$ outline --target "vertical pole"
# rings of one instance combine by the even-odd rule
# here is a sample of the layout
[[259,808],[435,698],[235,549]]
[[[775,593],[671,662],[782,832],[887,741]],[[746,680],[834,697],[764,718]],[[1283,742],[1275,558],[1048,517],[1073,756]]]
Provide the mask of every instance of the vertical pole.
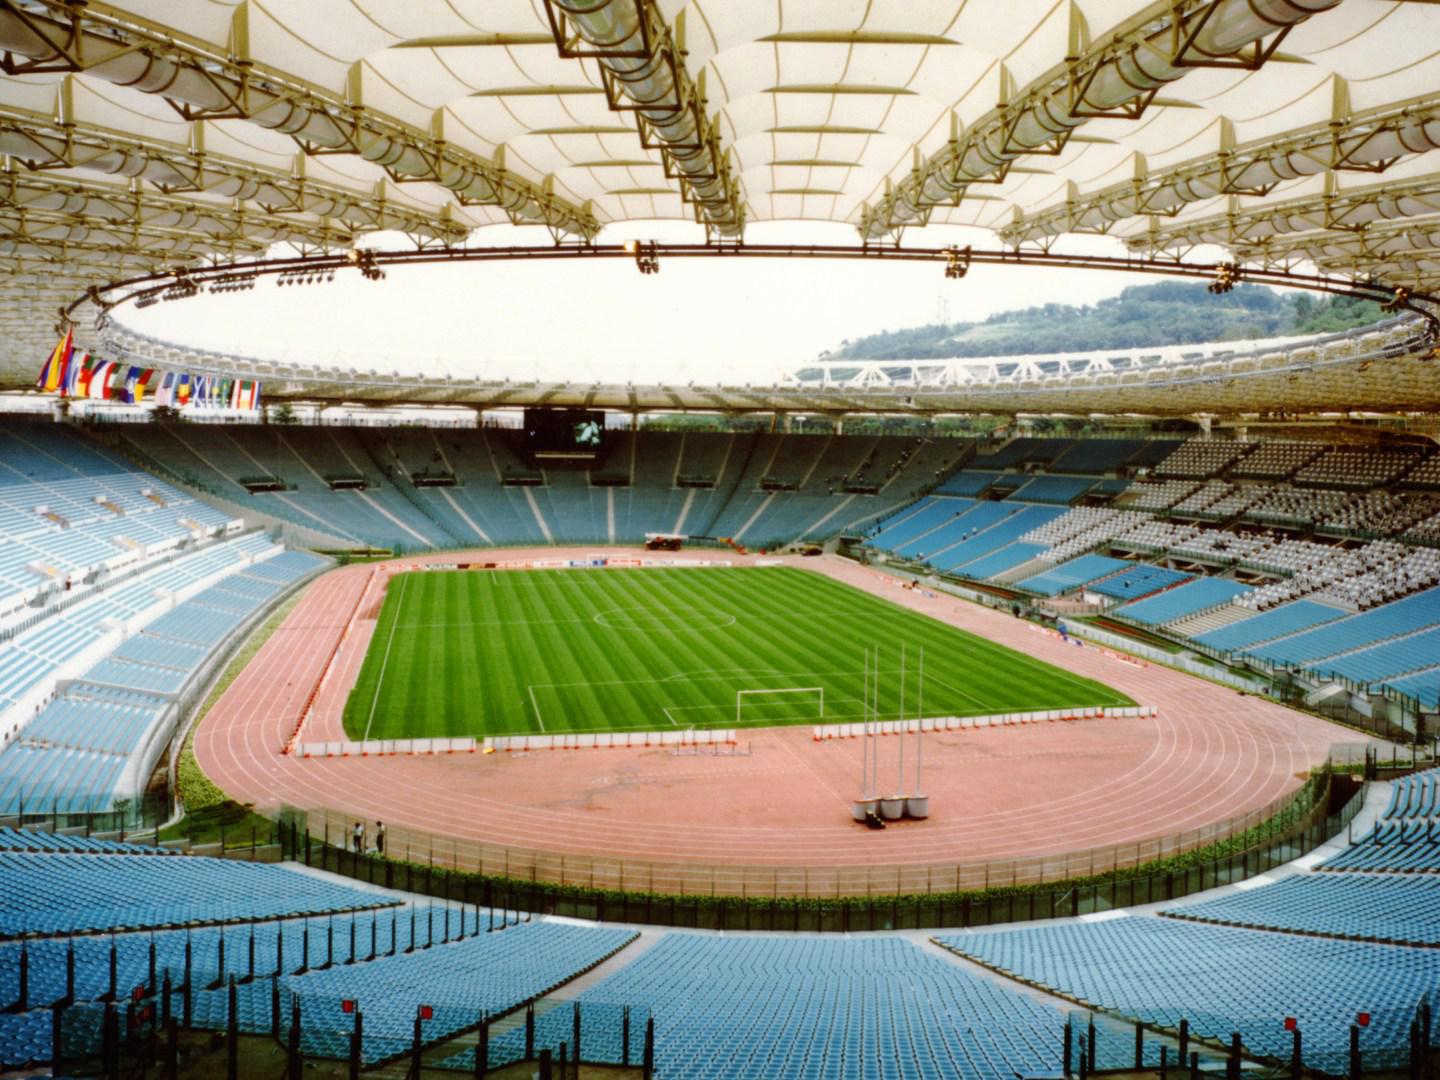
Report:
[[28,942],[22,939],[19,960],[18,979],[19,983],[18,994],[18,1012],[27,1012],[29,1007],[28,998],[28,985],[29,967]]
[[193,1016],[193,1002],[192,985],[193,981],[192,962],[192,941],[190,935],[187,931],[184,954],[184,976],[182,1006],[182,1018],[183,1025],[187,1030],[191,1028]]
[[287,1041],[287,1080],[303,1080],[303,1059],[300,1048],[301,1022],[301,1011],[300,1000],[298,994],[292,1000],[292,1010],[291,1023]]
[[253,981],[255,977],[255,926],[251,922],[248,944],[248,957],[246,981]]
[[621,1051],[623,1067],[628,1068],[630,1064],[630,1007],[625,1005],[622,1012],[622,1044]]
[[354,1016],[354,1023],[350,1039],[349,1056],[349,1080],[359,1080],[362,1061],[363,1015],[357,1006]]
[[105,1004],[102,1033],[102,1058],[104,1075],[110,1080],[119,1080],[120,1068],[118,1038],[118,1014],[115,1002],[113,1000]]
[[1096,1069],[1097,1045],[1097,1038],[1093,1012],[1088,1019],[1087,1026],[1088,1046],[1087,1067],[1088,1073],[1093,1074]]
[[545,1049],[540,1052],[539,1061],[539,1080],[553,1080],[552,1071],[551,1052],[549,1049]]
[[1298,1026],[1294,1029],[1293,1036],[1291,1067],[1291,1080],[1301,1080],[1303,1071],[1302,1046],[1302,1035],[1301,1030]]
[[1079,1041],[1079,1076],[1080,1080],[1087,1080],[1090,1074],[1089,1062],[1090,1058],[1089,1050],[1090,1044],[1085,1035],[1081,1034]]
[[227,1080],[239,1080],[238,1062],[239,1018],[238,1011],[238,993],[234,974],[229,977],[228,988],[227,1029]]
[[1188,1060],[1189,1052],[1189,1027],[1187,1019],[1183,1018],[1179,1021],[1178,1032],[1178,1054],[1177,1063],[1182,1070]]
[[278,971],[272,975],[271,984],[271,1036],[278,1041],[280,1037],[281,1025],[281,1000],[279,979],[282,973]]
[[1169,1046],[1162,1044],[1160,1048],[1160,1063],[1159,1076],[1160,1080],[1168,1080],[1169,1062]]
[[302,954],[300,967],[294,974],[304,974],[308,972],[309,968],[309,922],[307,919],[302,926]]
[[1351,1023],[1349,1034],[1349,1077],[1353,1080],[1361,1080],[1360,1030],[1357,1024]]
[[285,927],[283,923],[279,923],[277,927],[276,956],[275,973],[277,976],[285,974],[284,961],[284,947]]
[[642,1068],[643,1080],[653,1080],[654,1062],[654,1023],[653,1015],[647,1018],[643,1064]]
[[64,1076],[62,1061],[63,1056],[62,1051],[63,1047],[62,1038],[64,1017],[66,1005],[63,1001],[57,1001],[52,1007],[52,1060],[51,1064],[52,1076]]
[[171,1015],[165,1020],[166,1042],[164,1080],[178,1080],[179,1064],[179,1040],[178,1035],[179,1027],[176,1016]]
[[378,942],[378,916],[372,913],[370,944],[370,951],[367,959],[372,961],[376,958]]
[[899,717],[900,727],[899,731],[898,776],[897,796],[905,794],[904,766],[905,730],[905,704],[906,645],[902,640],[900,666]]
[[110,945],[108,962],[109,974],[109,987],[107,995],[107,1000],[114,1002],[118,1001],[118,947],[113,935],[110,940]]
[[413,1024],[413,1032],[411,1052],[410,1080],[421,1080],[422,1074],[422,1023],[417,1005],[416,1015]]
[[1134,1068],[1138,1071],[1143,1068],[1144,1060],[1144,1023],[1138,1020],[1135,1025],[1134,1054]]
[[1062,1071],[1064,1076],[1068,1079],[1072,1072],[1072,1047],[1073,1031],[1071,1022],[1067,1019],[1063,1031],[1063,1060]]
[[147,988],[152,996],[157,988],[157,951],[154,932],[152,930],[148,945],[148,975]]
[[567,1044],[561,1041],[559,1048],[559,1080],[570,1080],[569,1069],[569,1060]]
[[525,1021],[525,1060],[533,1059],[535,1052],[535,1020],[533,1003],[526,1006]]
[[923,643],[920,648],[919,669],[919,685],[917,691],[917,735],[915,795],[922,795],[923,791],[921,774],[923,762],[923,674],[924,648]]
[[573,1031],[572,1035],[573,1057],[578,1080],[578,1071],[581,1058],[581,1006],[578,1000],[573,1004]]
[[869,653],[868,648],[864,651],[864,673],[862,679],[862,779],[860,794],[862,798],[868,796],[869,768],[869,728],[868,715],[869,683]]
[[67,1005],[74,1003],[76,990],[75,981],[75,965],[74,942],[73,935],[67,941],[66,966],[66,991],[64,1000]]
[[482,1018],[479,1030],[479,1037],[476,1056],[476,1062],[474,1075],[476,1080],[484,1080],[488,1073],[489,1033],[489,1018]]
[[172,1005],[171,998],[173,990],[170,974],[167,967],[162,980],[160,994],[161,999],[160,1006],[160,1021],[162,1026],[167,1025],[171,1017],[171,1009]]
[[1190,1057],[1190,1080],[1199,1080],[1200,1071],[1199,1066],[1199,1052],[1192,1051]]
[[1227,1080],[1240,1080],[1241,1068],[1241,1034],[1237,1032],[1232,1032],[1229,1055],[1227,1061]]

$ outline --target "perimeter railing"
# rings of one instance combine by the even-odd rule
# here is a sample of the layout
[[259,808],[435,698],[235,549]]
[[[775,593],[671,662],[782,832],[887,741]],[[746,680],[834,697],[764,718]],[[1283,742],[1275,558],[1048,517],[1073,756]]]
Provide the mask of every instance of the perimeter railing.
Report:
[[378,885],[495,908],[605,920],[715,929],[848,931],[945,926],[969,926],[1076,915],[1169,900],[1249,877],[1299,857],[1343,830],[1363,802],[1363,785],[1326,769],[1295,792],[1241,815],[1182,833],[1051,855],[981,862],[878,866],[818,866],[704,865],[540,851],[387,826],[383,855],[374,850],[372,834],[360,852],[350,846],[357,815],[330,808],[281,812],[284,856]]

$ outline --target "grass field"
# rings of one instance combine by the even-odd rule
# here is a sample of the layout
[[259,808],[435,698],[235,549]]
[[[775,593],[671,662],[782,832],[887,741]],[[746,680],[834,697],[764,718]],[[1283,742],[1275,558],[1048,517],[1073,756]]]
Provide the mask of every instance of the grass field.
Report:
[[[792,691],[744,695],[740,727],[861,719],[866,648],[880,646],[879,715],[892,719],[900,714],[902,642],[907,656],[905,715],[968,715],[1087,705],[1131,705],[1129,699],[1105,687],[819,575],[788,567],[750,568],[415,572],[391,579],[376,631],[345,711],[345,727],[353,739],[735,726],[738,691]],[[923,687],[916,667],[924,647]]]

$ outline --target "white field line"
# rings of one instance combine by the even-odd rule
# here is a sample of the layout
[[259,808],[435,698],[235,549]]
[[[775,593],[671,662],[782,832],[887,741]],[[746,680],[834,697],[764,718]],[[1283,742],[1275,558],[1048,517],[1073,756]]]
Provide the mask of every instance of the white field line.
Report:
[[378,702],[396,630],[399,624],[399,613],[403,606],[403,599],[408,587],[409,575],[405,575],[402,579],[400,594],[397,598],[396,618],[392,623],[375,689],[364,735],[364,740],[369,740],[374,717]]
[[539,707],[535,697],[534,686],[532,685],[528,687],[533,710],[534,710],[536,719],[542,733],[546,730]]

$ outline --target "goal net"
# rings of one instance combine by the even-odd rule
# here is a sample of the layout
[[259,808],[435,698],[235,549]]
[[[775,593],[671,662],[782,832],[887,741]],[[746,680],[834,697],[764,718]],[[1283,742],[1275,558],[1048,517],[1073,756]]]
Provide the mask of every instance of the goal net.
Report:
[[[736,694],[736,726],[743,726],[747,717],[752,720],[785,720],[808,719],[824,720],[824,687],[738,690]],[[796,705],[816,709],[813,716],[797,715]],[[785,706],[781,710],[775,706]]]

